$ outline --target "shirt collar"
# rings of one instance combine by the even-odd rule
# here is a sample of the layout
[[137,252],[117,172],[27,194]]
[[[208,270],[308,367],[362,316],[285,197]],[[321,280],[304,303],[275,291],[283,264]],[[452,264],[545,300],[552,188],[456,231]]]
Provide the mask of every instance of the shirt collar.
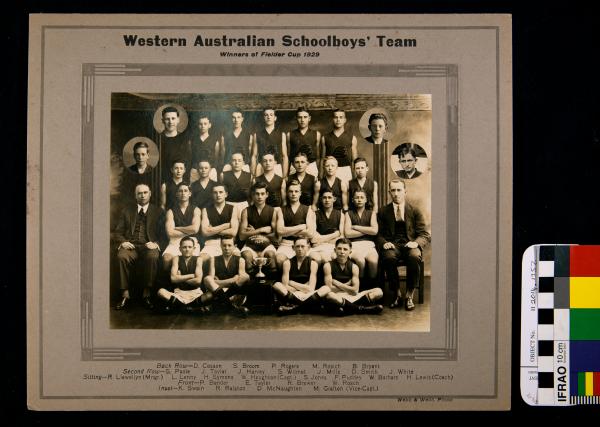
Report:
[[144,214],[147,214],[147,209],[148,211],[149,204],[147,204],[144,206],[142,206],[138,204],[137,207],[137,211],[139,214],[140,208],[143,210]]

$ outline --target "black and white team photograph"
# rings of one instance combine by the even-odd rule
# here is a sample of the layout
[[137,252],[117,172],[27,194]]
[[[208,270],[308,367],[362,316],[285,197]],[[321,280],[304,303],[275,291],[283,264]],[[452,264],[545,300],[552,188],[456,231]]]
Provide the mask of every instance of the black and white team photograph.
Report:
[[432,130],[431,96],[427,94],[205,94],[113,93],[111,97],[110,258],[110,328],[117,329],[291,330],[330,330],[430,332],[431,300],[437,296],[431,292]]

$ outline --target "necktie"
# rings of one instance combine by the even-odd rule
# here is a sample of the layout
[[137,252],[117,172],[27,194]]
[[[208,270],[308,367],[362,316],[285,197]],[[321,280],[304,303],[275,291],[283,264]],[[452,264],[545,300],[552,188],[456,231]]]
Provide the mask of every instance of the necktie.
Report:
[[396,205],[395,217],[396,221],[398,221],[402,220],[402,216],[401,212],[400,205]]

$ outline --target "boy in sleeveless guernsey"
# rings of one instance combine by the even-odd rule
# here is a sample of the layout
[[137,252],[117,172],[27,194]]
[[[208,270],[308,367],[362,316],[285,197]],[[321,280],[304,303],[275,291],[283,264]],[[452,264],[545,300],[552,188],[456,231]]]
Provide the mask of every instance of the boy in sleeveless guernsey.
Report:
[[338,169],[335,175],[346,183],[352,179],[352,172],[351,167],[353,160],[358,157],[357,148],[357,138],[349,132],[345,132],[345,125],[347,121],[345,111],[337,109],[333,111],[333,122],[334,128],[330,133],[322,137],[322,158],[324,159],[328,156],[332,156],[336,158],[338,162]]
[[191,168],[191,148],[189,138],[186,132],[179,132],[178,127],[180,123],[180,115],[177,108],[170,106],[163,109],[161,119],[164,126],[164,131],[160,134],[159,151],[159,163],[161,171],[161,182],[166,182],[169,178],[169,171],[175,159],[182,159],[185,163],[185,171],[184,180],[189,181],[189,172]]
[[[296,119],[298,124],[298,128],[287,133],[287,138],[290,148],[289,158],[294,162],[297,154],[301,152],[306,154],[308,163],[306,170],[308,173],[316,177],[320,176],[319,173],[319,168],[321,165],[321,161],[320,157],[321,153],[321,136],[320,132],[309,128],[311,117],[307,109],[303,107],[298,107],[296,114]],[[297,172],[293,163],[290,169],[290,174]]]
[[298,312],[301,308],[316,308],[320,306],[320,301],[330,290],[326,287],[322,287],[318,290],[315,290],[317,279],[318,264],[306,255],[310,249],[307,238],[298,238],[294,243],[294,248],[295,256],[288,260],[284,260],[281,282],[274,282],[273,287],[274,291],[279,295],[284,304],[278,308],[278,314],[290,314]]
[[169,289],[163,288],[159,289],[158,293],[158,297],[163,300],[165,311],[172,311],[173,309],[185,306],[190,311],[197,307],[203,307],[212,300],[212,293],[209,292],[205,293],[201,290],[201,286],[203,277],[202,263],[198,261],[198,257],[193,255],[195,249],[196,243],[193,238],[186,236],[181,239],[180,248],[181,256],[175,256],[172,260],[171,267],[170,280],[172,285]]
[[365,208],[367,197],[364,190],[357,190],[354,195],[354,205],[357,207],[348,211],[345,215],[345,224],[344,235],[352,241],[353,247],[351,258],[359,267],[359,276],[362,281],[367,265],[369,283],[375,283],[378,269],[378,254],[375,246],[374,239],[378,232],[378,226],[376,214],[371,210]]
[[231,114],[232,125],[232,129],[224,132],[221,139],[222,143],[220,153],[222,157],[221,162],[223,165],[222,173],[231,169],[231,155],[237,152],[242,153],[244,160],[244,165],[243,170],[247,172],[251,172],[250,166],[253,141],[252,139],[252,135],[247,129],[242,127],[244,119],[241,109],[234,109]]
[[344,235],[344,216],[340,210],[333,208],[335,197],[331,191],[324,191],[321,196],[321,204],[322,208],[316,212],[316,231],[311,241],[313,246],[310,252],[310,257],[320,265],[330,261],[335,258],[335,241]]
[[250,173],[243,170],[244,162],[243,154],[237,152],[232,154],[231,159],[231,170],[221,173],[221,181],[228,189],[227,203],[236,207],[236,211],[238,215],[249,205],[250,195],[250,188],[252,184],[252,178]]
[[288,204],[278,211],[277,226],[277,233],[282,239],[281,243],[277,251],[277,260],[278,268],[281,269],[285,260],[292,258],[295,254],[293,247],[293,243],[296,238],[301,238],[311,239],[315,231],[315,215],[312,209],[307,206],[300,203],[301,185],[296,181],[291,181],[287,190],[288,200]]
[[[213,204],[207,207],[202,210],[201,231],[202,235],[205,240],[205,245],[200,254],[205,263],[209,258],[221,255],[221,246],[220,239],[225,238],[235,238],[238,232],[239,222],[235,207],[226,203],[227,191],[226,187],[222,184],[216,184],[213,189]],[[239,256],[239,252],[236,247],[235,254]]]
[[[198,135],[193,139],[191,144],[192,158],[192,165],[196,165],[202,160],[207,160],[212,165],[216,166],[219,152],[219,147],[220,139],[217,137],[210,134],[209,131],[212,125],[207,114],[201,114],[198,119]],[[194,181],[198,179],[199,175],[198,171],[196,169],[192,169],[191,174],[191,180]],[[217,172],[215,166],[211,170],[209,175],[212,180],[217,180]]]
[[332,156],[328,156],[324,162],[324,175],[322,179],[316,183],[315,190],[321,195],[326,191],[332,192],[335,197],[334,208],[345,211],[348,211],[348,194],[347,183],[336,176],[337,166],[337,162],[336,158]]
[[284,179],[274,172],[275,162],[273,154],[265,153],[261,159],[262,169],[264,170],[264,174],[257,176],[254,182],[265,182],[268,193],[267,204],[273,207],[282,207],[286,194],[286,185]]
[[192,203],[200,209],[202,209],[212,204],[213,198],[212,191],[217,182],[211,179],[209,175],[211,168],[210,163],[206,160],[200,160],[196,168],[199,174],[199,179],[191,184],[192,198],[191,197]]
[[[181,239],[186,236],[191,236],[195,241],[200,225],[200,211],[197,207],[190,203],[191,192],[187,183],[181,183],[177,189],[177,204],[167,211],[165,224],[166,232],[170,240],[169,244],[163,253],[163,264],[166,270],[170,268],[173,257],[181,255],[179,248]],[[192,255],[199,256],[199,246],[196,246]]]
[[318,199],[318,190],[316,190],[316,182],[317,180],[315,176],[307,173],[308,159],[307,155],[302,152],[297,152],[294,158],[295,173],[289,175],[287,182],[288,183],[295,180],[301,184],[301,191],[300,202],[305,205],[313,207],[313,211],[317,209]]
[[244,285],[249,282],[249,277],[245,270],[245,263],[244,259],[234,253],[236,249],[233,237],[223,237],[220,242],[220,255],[210,258],[209,272],[204,281],[206,290],[212,292],[214,301],[227,301],[235,311],[242,316],[246,316],[250,310],[243,306],[246,300],[246,296],[239,294]]
[[160,200],[161,208],[165,209],[169,209],[177,204],[177,197],[176,197],[178,186],[183,182],[188,182],[184,180],[186,168],[185,163],[182,159],[175,159],[172,164],[170,172],[171,174],[170,178],[161,184],[161,196]]
[[369,169],[366,159],[359,157],[354,160],[354,167],[355,177],[348,183],[348,197],[350,208],[355,208],[353,201],[354,193],[359,190],[364,190],[367,197],[366,208],[375,212],[376,214],[378,211],[378,186],[377,182],[367,176]]
[[[269,265],[265,267],[272,270],[276,269],[276,250],[273,244],[277,239],[276,234],[276,211],[279,208],[274,208],[266,204],[267,194],[266,183],[258,182],[253,185],[251,189],[253,204],[242,211],[239,235],[240,240],[246,243],[240,252],[246,263],[246,269],[249,274],[254,273],[253,259],[257,257],[266,257],[270,260]],[[265,246],[259,239],[266,238],[270,243]]]
[[268,107],[263,110],[264,126],[259,129],[253,136],[254,143],[252,157],[251,168],[254,176],[262,175],[262,169],[261,165],[257,165],[257,159],[261,159],[265,153],[269,153],[273,154],[276,163],[274,167],[275,173],[283,178],[287,177],[289,162],[287,150],[286,134],[275,127],[277,118],[274,108]]
[[325,287],[329,288],[329,292],[326,295],[326,300],[335,308],[334,313],[339,315],[350,314],[372,314],[381,313],[384,307],[373,303],[382,298],[383,292],[381,288],[375,288],[359,292],[359,271],[358,267],[350,258],[352,250],[352,242],[346,238],[341,238],[336,241],[335,248],[336,258],[323,266],[325,281]]

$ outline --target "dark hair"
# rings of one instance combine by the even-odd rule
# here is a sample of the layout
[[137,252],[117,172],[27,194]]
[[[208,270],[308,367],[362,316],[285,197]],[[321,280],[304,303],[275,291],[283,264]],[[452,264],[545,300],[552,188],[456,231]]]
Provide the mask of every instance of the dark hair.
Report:
[[310,113],[307,109],[306,107],[302,106],[297,108],[296,114],[300,112],[306,112],[309,116],[310,114]]
[[305,153],[303,152],[299,152],[295,154],[293,160],[294,160],[299,157],[301,156],[305,157],[308,162],[308,155]]
[[287,187],[288,191],[290,187],[293,186],[300,186],[301,188],[301,184],[298,180],[294,179],[295,180],[291,180],[287,185]]
[[238,107],[236,107],[232,109],[230,114],[233,115],[235,113],[240,113],[243,117],[243,113],[242,110]]
[[149,150],[149,146],[147,142],[143,141],[138,141],[140,142],[135,143],[133,147],[133,151],[135,154],[135,151],[139,148],[144,148],[147,150]]
[[244,160],[244,154],[239,150],[234,150],[231,154],[230,158],[231,157],[232,159],[233,155],[237,154],[241,155],[243,160]]
[[206,118],[210,123],[211,121],[210,117],[207,112],[205,114],[204,112],[199,114],[197,119],[198,121],[204,118]]
[[355,165],[360,162],[365,162],[365,163],[368,167],[368,163],[366,159],[362,157],[357,157],[353,162],[354,166]]
[[369,125],[370,125],[372,121],[380,119],[383,120],[387,128],[388,122],[387,118],[384,114],[380,113],[374,113],[370,115],[369,120]]
[[171,163],[171,168],[177,163],[182,163],[184,166],[184,168],[186,163],[183,159],[177,158],[178,159],[174,159]]
[[225,192],[227,193],[229,192],[228,189],[227,185],[223,183],[218,182],[214,184],[212,191],[214,192],[214,189],[217,187],[223,187]]
[[327,193],[331,193],[332,196],[337,199],[337,198],[331,189],[328,188],[321,191],[320,192],[320,197],[324,197],[322,196]]
[[367,198],[367,193],[365,189],[364,188],[360,188],[356,190],[355,190],[352,196],[353,199],[354,197],[357,193],[363,193]]
[[335,247],[336,247],[340,244],[345,244],[349,245],[350,248],[352,248],[352,242],[347,238],[344,237],[337,239],[335,243]]
[[341,112],[345,114],[346,114],[345,110],[343,109],[337,108],[333,110],[332,114],[336,113],[337,112]]
[[269,155],[275,156],[274,148],[271,146],[269,146],[262,154],[260,157],[261,157],[261,162],[264,158],[264,156]]
[[174,112],[178,116],[179,116],[179,112],[177,108],[172,106],[168,106],[163,109],[162,114],[161,112],[162,117],[164,117],[166,113]]
[[268,193],[267,187],[267,183],[263,181],[256,181],[251,187],[251,194],[254,194],[257,189],[265,189],[267,192]]
[[415,159],[417,158],[415,149],[411,147],[405,147],[398,153],[398,157],[400,158],[406,156],[407,154],[411,154]]
[[267,106],[262,109],[262,111],[263,113],[267,111],[267,110],[271,110],[275,113],[276,111],[274,107],[270,106]]
[[181,246],[183,242],[187,241],[191,241],[193,244],[194,247],[196,245],[196,241],[190,236],[184,236],[180,241],[180,246]]
[[186,186],[191,192],[191,184],[184,180],[176,185],[176,191],[182,186]]

